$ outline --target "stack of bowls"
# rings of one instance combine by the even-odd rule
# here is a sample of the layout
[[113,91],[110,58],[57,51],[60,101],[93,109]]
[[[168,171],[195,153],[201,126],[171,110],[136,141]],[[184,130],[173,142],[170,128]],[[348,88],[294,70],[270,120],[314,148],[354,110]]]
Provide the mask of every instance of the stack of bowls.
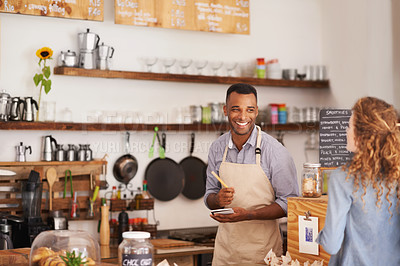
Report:
[[268,61],[267,62],[267,78],[270,79],[282,79],[282,71],[280,65],[278,61],[278,59],[273,59]]

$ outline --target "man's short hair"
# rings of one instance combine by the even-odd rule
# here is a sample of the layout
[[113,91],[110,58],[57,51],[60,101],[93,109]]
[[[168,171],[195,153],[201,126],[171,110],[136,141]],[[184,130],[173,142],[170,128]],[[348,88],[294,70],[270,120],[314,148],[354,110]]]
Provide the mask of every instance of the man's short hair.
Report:
[[239,94],[254,94],[256,98],[256,102],[257,100],[257,92],[255,88],[251,85],[243,83],[237,83],[230,86],[227,91],[226,98],[226,102],[227,102],[229,97],[232,92],[235,92]]

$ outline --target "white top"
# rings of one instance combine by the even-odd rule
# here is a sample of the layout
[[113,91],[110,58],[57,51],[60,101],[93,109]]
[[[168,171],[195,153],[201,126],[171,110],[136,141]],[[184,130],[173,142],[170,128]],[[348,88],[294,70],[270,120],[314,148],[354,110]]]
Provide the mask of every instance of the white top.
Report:
[[137,231],[130,231],[128,232],[123,232],[122,236],[125,240],[125,238],[130,239],[139,239],[150,238],[150,234],[149,232]]

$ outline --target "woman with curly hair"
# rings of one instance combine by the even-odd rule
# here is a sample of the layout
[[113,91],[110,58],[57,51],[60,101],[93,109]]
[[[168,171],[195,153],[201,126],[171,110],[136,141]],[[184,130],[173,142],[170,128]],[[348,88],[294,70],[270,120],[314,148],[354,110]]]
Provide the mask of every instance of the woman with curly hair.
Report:
[[400,215],[399,211],[400,195],[399,181],[400,177],[400,133],[397,123],[398,119],[394,107],[381,100],[370,96],[358,100],[354,106],[347,131],[347,149],[355,154],[352,159],[346,166],[334,171],[331,175],[329,181],[328,205],[325,224],[316,241],[331,255],[329,265],[400,265]]

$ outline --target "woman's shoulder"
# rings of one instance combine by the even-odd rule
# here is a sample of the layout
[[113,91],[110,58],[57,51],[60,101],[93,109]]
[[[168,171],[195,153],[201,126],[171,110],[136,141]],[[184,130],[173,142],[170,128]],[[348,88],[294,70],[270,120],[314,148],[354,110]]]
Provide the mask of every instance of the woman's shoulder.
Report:
[[346,178],[348,177],[348,173],[347,170],[342,167],[338,167],[330,173],[329,178],[329,186],[340,186],[353,187],[353,180],[350,176],[350,178]]

